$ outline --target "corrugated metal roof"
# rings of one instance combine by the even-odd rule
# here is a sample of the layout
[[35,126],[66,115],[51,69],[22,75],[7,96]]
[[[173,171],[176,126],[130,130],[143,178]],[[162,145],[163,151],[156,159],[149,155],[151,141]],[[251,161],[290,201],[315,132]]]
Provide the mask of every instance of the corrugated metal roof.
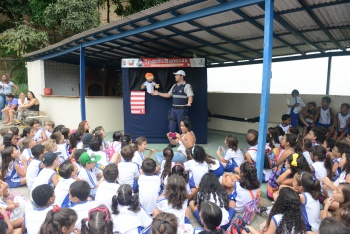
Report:
[[[194,52],[201,57],[206,57],[208,63],[218,63],[244,61],[252,61],[263,57],[264,13],[264,7],[263,3],[251,5],[239,8],[228,8],[217,13],[195,17],[202,11],[221,7],[234,2],[244,2],[240,0],[230,1],[214,0],[173,0],[129,16],[112,23],[80,33],[48,47],[25,55],[28,60],[48,59],[73,63],[79,63],[79,47],[81,43],[86,49],[87,66],[93,60],[93,65],[120,66],[120,59],[124,57],[190,57]],[[350,0],[275,0],[273,56],[286,56],[296,54],[305,55],[310,52],[321,52],[320,56],[327,56],[327,50],[335,50],[339,49],[350,54]],[[179,17],[192,15],[191,20],[176,21]],[[171,20],[175,23],[162,26],[154,26]]]

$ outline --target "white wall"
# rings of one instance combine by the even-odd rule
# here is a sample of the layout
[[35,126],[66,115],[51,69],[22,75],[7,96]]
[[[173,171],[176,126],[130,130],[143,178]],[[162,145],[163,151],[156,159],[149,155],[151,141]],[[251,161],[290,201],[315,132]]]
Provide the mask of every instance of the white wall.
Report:
[[[211,114],[215,114],[245,118],[253,118],[260,115],[260,94],[244,94],[212,93],[208,93],[208,108]],[[287,110],[287,99],[292,100],[291,94],[271,94],[270,99],[269,122],[269,126],[274,126],[281,121],[281,117]],[[211,122],[208,123],[208,128],[213,129],[242,133],[246,133],[249,128],[258,129],[260,123],[251,123],[211,118]],[[331,95],[332,101],[330,106],[338,113],[341,103],[350,103],[350,98],[346,96],[337,96]],[[315,101],[317,105],[320,105],[321,99],[324,95],[300,95],[305,104],[311,101]]]
[[36,97],[39,101],[41,100],[41,96],[39,96],[43,93],[43,89],[45,86],[45,82],[44,67],[44,63],[41,59],[33,62],[27,62],[28,82],[28,89],[34,93]]

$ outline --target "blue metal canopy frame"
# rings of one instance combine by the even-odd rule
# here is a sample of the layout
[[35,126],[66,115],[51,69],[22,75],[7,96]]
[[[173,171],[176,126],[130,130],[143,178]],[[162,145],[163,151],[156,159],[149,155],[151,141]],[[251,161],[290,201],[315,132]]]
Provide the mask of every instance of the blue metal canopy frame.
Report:
[[[314,11],[327,7],[331,7],[341,4],[349,4],[350,0],[339,0],[331,2],[322,2],[318,4],[308,5],[305,0],[292,0],[303,8],[293,6],[286,10],[274,11],[275,2],[280,6],[284,0],[236,0],[227,2],[222,0],[211,1],[205,0],[179,0],[180,4],[172,4],[170,9],[163,9],[138,17],[131,17],[131,20],[121,20],[121,23],[115,23],[82,33],[50,47],[24,56],[30,60],[45,60],[49,59],[59,61],[80,64],[81,119],[86,120],[85,99],[85,65],[115,64],[114,60],[116,55],[124,57],[141,57],[172,56],[176,57],[180,54],[190,57],[195,52],[201,57],[207,57],[208,67],[241,65],[259,63],[263,62],[262,88],[261,97],[257,168],[260,182],[262,179],[263,165],[269,109],[270,93],[271,65],[272,61],[282,61],[295,60],[301,58],[328,57],[331,62],[331,55],[350,55],[348,37],[342,36],[346,39],[336,39],[328,30],[348,30],[350,24],[330,26],[326,26]],[[247,23],[251,24],[253,30],[263,31],[263,37],[260,32],[248,38],[236,38],[219,30],[233,24],[237,25]],[[306,12],[318,24],[319,30],[311,27],[305,29],[297,29],[288,19],[288,14]],[[223,21],[218,24],[214,24],[210,22],[206,25],[197,20],[227,12],[237,16],[234,21]],[[292,52],[285,52],[279,55],[300,55],[281,58],[272,59],[272,50],[274,41],[277,45],[273,49],[287,49]],[[327,37],[314,42],[306,33],[323,32]],[[333,43],[342,53],[328,53],[325,43]],[[274,35],[273,25],[274,21],[283,27],[286,31]],[[203,32],[218,40],[214,42],[194,34]],[[248,45],[252,41],[263,40],[263,53],[260,46]],[[253,5],[258,7],[253,8],[254,14],[249,15],[244,8]],[[192,11],[185,8],[204,3],[202,7]],[[177,26],[183,24],[190,25],[190,29],[182,30]],[[190,42],[173,39],[175,36],[186,38]],[[164,35],[157,30],[161,29],[170,32]],[[160,16],[167,14],[172,16],[164,19]],[[320,52],[315,55],[307,55],[309,52]],[[330,78],[330,65],[328,71],[328,83]],[[153,42],[152,37],[158,38]],[[148,22],[145,25],[139,22]],[[264,12],[262,15],[256,12]],[[260,21],[264,18],[264,24]],[[139,39],[143,43],[137,43]],[[309,47],[303,49],[303,45]],[[132,37],[138,39],[133,41]],[[145,36],[146,32],[150,37]]]

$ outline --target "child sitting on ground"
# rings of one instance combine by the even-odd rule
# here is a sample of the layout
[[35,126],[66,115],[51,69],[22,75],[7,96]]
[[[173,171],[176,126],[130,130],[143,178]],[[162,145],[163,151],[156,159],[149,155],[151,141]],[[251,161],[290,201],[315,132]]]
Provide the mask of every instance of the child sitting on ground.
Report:
[[117,195],[113,196],[111,210],[112,208],[113,213],[112,217],[114,226],[113,231],[119,233],[146,233],[152,223],[152,219],[142,207],[139,201],[138,195],[134,193],[130,185],[124,184],[119,187]]
[[118,165],[119,175],[118,181],[119,185],[128,184],[133,188],[134,192],[137,192],[138,188],[137,183],[137,181],[140,175],[140,172],[138,166],[134,162],[133,164],[132,159],[134,155],[134,151],[131,145],[125,145],[121,150],[121,155],[124,161],[119,163]]
[[69,207],[76,211],[78,218],[75,224],[75,228],[81,229],[81,220],[88,217],[88,211],[93,208],[96,207],[96,203],[88,200],[88,199],[90,192],[90,188],[89,184],[85,181],[83,180],[79,180],[81,181],[76,181],[71,184],[69,190],[69,199],[71,203]]
[[189,182],[190,188],[195,188],[199,186],[201,180],[204,175],[205,174],[209,172],[208,165],[206,161],[207,157],[207,156],[203,147],[198,145],[195,146],[191,148],[191,154],[193,157],[192,159],[184,163],[185,169],[187,171],[189,171]]
[[45,126],[44,124],[46,138],[49,139],[51,138],[51,134],[52,134],[54,130],[55,124],[53,121],[45,121]]
[[90,156],[91,157],[94,153],[94,155],[98,155],[100,156],[100,160],[96,162],[100,165],[102,170],[105,166],[107,166],[109,161],[108,156],[102,149],[103,149],[102,141],[101,138],[97,137],[93,137],[89,142],[89,148],[91,148],[87,150],[87,152]]
[[[333,109],[329,106],[331,102],[331,98],[327,96],[323,96],[321,102],[321,107],[318,107],[315,115],[313,120],[312,127],[319,126],[325,127],[328,131],[327,138],[329,138],[333,136],[335,123],[334,124],[335,116]],[[323,140],[321,143],[322,144]]]
[[342,140],[347,133],[350,132],[350,127],[349,129],[350,121],[350,114],[349,112],[350,106],[348,103],[345,103],[341,104],[340,112],[338,112],[335,118],[335,123],[334,138],[337,142]]
[[[93,154],[91,156],[86,152],[79,157],[79,161],[83,168],[79,173],[77,177],[85,181],[89,184],[91,190],[90,195],[94,200],[96,193],[96,192],[99,185],[104,179],[101,172],[96,168],[96,164],[99,160],[100,162],[101,157],[102,156]],[[99,180],[97,179],[100,178]]]
[[22,158],[22,164],[19,163],[19,160],[20,154],[17,148],[12,146],[8,146],[1,152],[2,160],[2,167],[1,171],[2,179],[7,183],[9,188],[16,188],[26,184],[26,178],[27,162],[25,158]]
[[[178,222],[176,217],[175,215],[170,213],[163,212],[154,217],[151,226],[151,230],[152,232],[156,232],[158,234],[172,234],[177,233]],[[155,230],[157,231],[152,231]]]
[[120,186],[117,182],[118,177],[119,173],[118,170],[118,166],[115,164],[108,164],[103,171],[103,176],[105,180],[101,182],[97,189],[95,199],[96,202],[110,208],[112,203],[112,199],[115,194],[117,194],[117,191]]
[[150,158],[153,153],[154,153],[154,149],[150,149],[149,152],[149,154],[145,156],[143,154],[145,151],[147,147],[147,139],[144,137],[139,137],[135,139],[134,144],[134,148],[133,148],[135,152],[132,161],[135,162],[141,169],[142,163],[145,159]]
[[44,166],[43,162],[42,164],[42,160],[44,153],[45,146],[39,144],[32,147],[31,152],[34,158],[30,163],[27,168],[26,177],[26,183],[29,189],[31,189],[32,185],[33,184],[35,179]]
[[41,226],[39,234],[48,234],[55,233],[66,234],[77,233],[78,229],[75,229],[75,224],[77,220],[77,215],[75,211],[69,208],[62,208],[62,209],[58,206],[56,205],[52,211],[47,213],[44,223]]
[[60,160],[60,164],[64,162],[64,161],[68,159],[69,155],[68,148],[67,150],[67,145],[64,141],[64,137],[60,132],[56,132],[51,135],[51,140],[52,138],[55,142],[57,146],[57,151],[55,152],[60,152],[59,158]]
[[56,170],[59,164],[58,156],[57,153],[54,153],[50,151],[43,155],[43,163],[45,167],[39,172],[38,176],[34,179],[34,183],[32,184],[31,193],[38,186],[44,184],[48,184],[53,187],[57,186],[58,180],[58,176]]
[[30,163],[34,158],[32,154],[31,150],[34,145],[36,145],[33,139],[34,138],[28,137],[22,141],[22,152],[21,157],[25,157],[27,162],[27,164],[31,164]]
[[[224,170],[228,172],[234,172],[234,168],[239,168],[240,166],[244,161],[244,157],[242,151],[238,147],[238,139],[234,136],[230,135],[226,137],[225,141],[225,145],[228,147],[227,150],[220,146],[216,153],[220,161],[223,165],[224,166]],[[222,157],[220,153],[224,153],[224,157]]]
[[322,145],[323,143],[326,139],[326,134],[321,129],[317,128],[314,128],[309,131],[309,133],[304,137],[311,140],[312,142],[312,146],[318,145]]
[[37,207],[36,209],[30,210],[27,211],[24,217],[24,222],[22,225],[22,231],[23,233],[34,234],[38,234],[41,226],[48,212],[52,210],[53,208],[52,204],[54,203],[55,197],[54,190],[50,185],[46,184],[44,184],[37,186],[32,192],[32,197],[33,201]]
[[290,123],[291,125],[291,118],[289,114],[284,114],[284,116],[283,114],[281,118],[282,122],[283,123],[279,123],[277,126],[282,128],[285,134],[289,131],[287,130],[291,127]]
[[148,158],[143,161],[142,166],[142,173],[139,178],[138,180],[139,194],[140,198],[140,202],[142,206],[150,216],[153,212],[156,208],[156,201],[160,191],[160,181],[159,176],[155,175],[156,169],[156,163],[153,159],[149,158]]
[[246,135],[246,140],[249,146],[244,156],[245,160],[249,162],[254,165],[256,164],[257,155],[258,141],[258,131],[257,131],[253,129],[249,129]]
[[55,188],[55,196],[56,194],[55,205],[62,207],[68,207],[69,205],[69,189],[71,184],[76,181],[76,177],[78,170],[76,165],[71,162],[71,161],[67,160],[62,163],[59,167],[58,172],[61,177],[58,183]]
[[113,232],[113,223],[110,211],[109,212],[108,208],[103,205],[101,205],[88,211],[88,217],[83,219],[81,222],[81,234],[94,234],[99,233],[112,234]]

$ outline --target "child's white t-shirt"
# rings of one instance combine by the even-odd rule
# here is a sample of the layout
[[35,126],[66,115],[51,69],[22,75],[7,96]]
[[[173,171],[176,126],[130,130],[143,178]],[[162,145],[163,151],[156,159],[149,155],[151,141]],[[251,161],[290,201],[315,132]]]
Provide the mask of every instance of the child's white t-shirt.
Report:
[[[140,211],[136,213],[130,210],[129,211],[129,206],[118,205],[118,209],[120,213],[117,215],[113,214],[112,216],[113,224],[113,232],[116,233],[131,234],[135,234],[144,233],[149,229],[152,222],[152,219],[142,207]],[[144,228],[141,233],[140,231],[139,233],[138,227],[142,227]]]
[[[32,191],[38,186],[44,184],[48,184],[54,187],[54,185],[52,181],[52,177],[57,173],[56,171],[50,168],[44,168],[39,172],[38,176],[35,179],[33,185],[32,183],[31,191],[31,195],[32,195]],[[30,197],[32,198],[32,196]]]
[[133,162],[128,162],[124,161],[126,162],[121,162],[118,164],[118,168],[119,174],[118,183],[121,185],[125,184],[129,184],[132,188],[133,187],[134,181],[140,174],[139,169],[137,164]]
[[27,148],[25,149],[23,149],[21,156],[21,157],[25,157],[27,161],[28,165],[29,164],[29,160],[30,158],[34,158],[34,157],[31,152],[31,149]]
[[296,107],[294,107],[293,112],[296,114],[300,112],[303,107],[305,107],[305,104],[299,96],[295,96],[297,97],[294,97],[292,103],[291,101],[291,105],[293,105],[297,103],[301,104],[300,105]]
[[303,192],[304,200],[305,200],[303,204],[302,205],[302,212],[304,217],[305,223],[311,226],[313,230],[318,230],[319,225],[320,221],[320,209],[321,209],[319,200],[312,197],[310,193],[306,192]]
[[71,204],[69,208],[74,209],[72,210],[76,211],[78,217],[76,222],[75,224],[75,228],[81,229],[81,220],[88,217],[88,211],[92,209],[97,207],[98,205],[96,202],[87,200],[79,203]]
[[120,185],[116,183],[110,183],[106,181],[103,181],[103,183],[102,181],[97,189],[95,199],[96,203],[105,205],[107,207],[110,209],[111,209],[113,195],[117,195],[118,188],[119,190]]
[[244,161],[244,157],[242,152],[241,149],[238,148],[235,152],[233,149],[227,149],[225,155],[224,154],[224,159],[228,161],[231,165],[232,164],[232,160],[234,160],[238,166],[239,168]]
[[322,178],[327,177],[327,171],[324,165],[324,162],[319,161],[317,162],[313,162],[315,163],[311,164],[311,167],[314,169],[315,177],[320,180]]
[[90,169],[92,170],[88,170],[84,168],[79,172],[78,177],[79,178],[86,181],[89,185],[91,189],[95,188],[97,184],[98,180],[97,179],[98,170],[96,168]]
[[58,152],[62,153],[59,155],[60,159],[60,162],[62,157],[63,161],[67,160],[69,156],[68,148],[67,143],[63,143],[61,144],[57,144],[57,152]]
[[[235,181],[234,184],[234,189],[232,193],[234,199],[236,204],[235,211],[238,212],[244,212],[246,207],[246,205],[247,203],[252,201],[253,199],[249,191],[241,186],[239,181]],[[258,191],[258,189],[251,190],[255,199],[256,198]]]
[[144,160],[144,157],[142,153],[138,151],[135,151],[134,155],[132,159],[132,162],[136,163],[140,169],[142,166],[142,164]]
[[42,163],[43,162],[39,160],[34,158],[30,163],[27,168],[26,175],[26,183],[29,189],[31,189],[32,185],[33,184],[36,177],[38,176],[39,172],[41,169],[40,167]]
[[103,166],[107,166],[109,161],[108,159],[108,155],[103,151],[93,151],[90,149],[88,149],[87,152],[91,158],[92,153],[93,154],[102,156],[101,157],[101,158],[97,163]]
[[35,133],[34,131],[34,135],[33,140],[36,141],[39,139],[40,139],[44,138],[42,137],[42,133],[43,129],[41,128],[39,128]]
[[24,225],[27,231],[27,234],[38,234],[40,230],[41,226],[45,220],[47,213],[53,209],[53,208],[52,204],[51,206],[43,208],[35,208],[32,210],[27,210],[24,216]]
[[53,133],[48,130],[45,130],[45,134],[47,138],[47,139],[51,139],[50,138],[52,134]]
[[192,159],[184,163],[185,169],[186,171],[190,171],[190,179],[193,178],[193,180],[196,186],[199,186],[201,180],[204,175],[205,174],[209,172],[208,165],[206,162],[200,163],[196,162],[196,161]]
[[256,146],[252,146],[247,149],[246,153],[250,153],[248,154],[250,155],[252,160],[255,166],[257,158],[257,155],[258,145],[254,145]]
[[313,164],[313,162],[311,158],[310,152],[309,151],[305,151],[304,150],[303,155],[307,161],[309,165]]
[[62,207],[68,207],[70,202],[69,197],[69,188],[72,183],[76,181],[75,179],[71,178],[66,179],[62,178],[60,178],[60,179],[54,190],[56,196],[54,204],[59,206]]
[[169,205],[167,198],[164,196],[162,196],[158,198],[156,202],[157,203],[157,207],[160,211],[173,214],[178,218],[178,226],[180,226],[185,223],[184,222],[187,205],[188,200],[186,199],[182,205],[182,209],[178,209],[174,208],[170,203]]
[[153,212],[156,208],[156,201],[159,194],[160,188],[160,183],[161,185],[160,178],[156,175],[147,175],[141,174],[138,180],[139,190],[139,196],[140,202],[142,206],[146,211],[148,214],[152,214]]

